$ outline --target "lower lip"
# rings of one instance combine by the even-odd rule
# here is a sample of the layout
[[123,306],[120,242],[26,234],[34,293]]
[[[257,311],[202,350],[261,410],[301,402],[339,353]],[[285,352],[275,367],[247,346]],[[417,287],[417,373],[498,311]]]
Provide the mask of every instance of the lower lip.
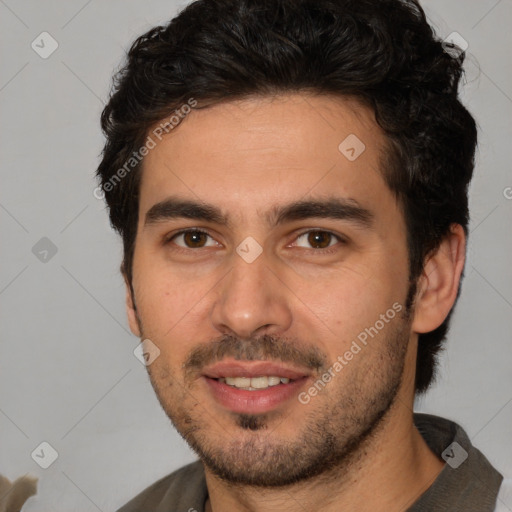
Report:
[[269,387],[265,389],[250,391],[236,388],[212,378],[204,377],[214,397],[221,405],[235,413],[252,414],[259,414],[271,411],[289,400],[298,396],[300,388],[306,383],[307,376],[287,383]]

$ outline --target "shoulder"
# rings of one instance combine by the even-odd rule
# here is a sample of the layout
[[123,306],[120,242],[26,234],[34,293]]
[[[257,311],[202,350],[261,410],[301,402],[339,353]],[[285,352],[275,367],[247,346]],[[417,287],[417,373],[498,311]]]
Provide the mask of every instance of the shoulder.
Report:
[[502,484],[503,476],[473,444],[464,429],[454,421],[429,414],[414,413],[414,422],[418,430],[433,453],[446,463],[435,481],[419,498],[407,512],[418,512],[426,510],[435,510],[494,511],[499,497],[498,493]]
[[203,511],[205,501],[207,497],[207,490],[203,466],[201,462],[197,461],[181,468],[166,476],[156,482],[144,490],[116,512],[146,512],[150,510],[153,512],[166,512],[174,510],[185,510],[194,509],[198,512]]

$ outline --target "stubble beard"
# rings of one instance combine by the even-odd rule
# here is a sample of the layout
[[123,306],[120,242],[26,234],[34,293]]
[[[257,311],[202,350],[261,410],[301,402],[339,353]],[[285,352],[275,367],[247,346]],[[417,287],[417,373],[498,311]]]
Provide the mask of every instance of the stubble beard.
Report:
[[288,421],[286,416],[270,414],[249,415],[232,413],[235,435],[219,436],[212,428],[213,416],[204,413],[204,407],[191,397],[192,393],[181,384],[176,383],[169,368],[162,366],[148,367],[151,383],[164,410],[178,431],[212,473],[223,480],[235,485],[273,488],[289,486],[307,480],[341,478],[359,464],[383,425],[401,386],[409,338],[410,324],[407,317],[402,317],[393,328],[369,342],[383,347],[371,361],[360,359],[361,364],[354,360],[341,372],[351,371],[345,378],[340,377],[336,386],[336,378],[310,402],[311,408],[304,404],[303,424],[297,425],[295,438],[284,439],[275,433],[280,423]]

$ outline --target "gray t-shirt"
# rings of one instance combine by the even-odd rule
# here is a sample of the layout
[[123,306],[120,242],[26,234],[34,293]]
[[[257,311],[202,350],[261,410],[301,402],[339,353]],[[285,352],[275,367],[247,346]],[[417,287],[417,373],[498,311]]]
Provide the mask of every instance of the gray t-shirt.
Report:
[[[489,462],[479,450],[473,447],[465,431],[454,422],[437,416],[414,413],[414,423],[432,451],[447,462],[434,482],[406,512],[494,512],[499,490],[503,477]],[[117,512],[204,512],[204,507],[208,494],[202,462],[198,461],[182,468],[156,482],[120,509]]]

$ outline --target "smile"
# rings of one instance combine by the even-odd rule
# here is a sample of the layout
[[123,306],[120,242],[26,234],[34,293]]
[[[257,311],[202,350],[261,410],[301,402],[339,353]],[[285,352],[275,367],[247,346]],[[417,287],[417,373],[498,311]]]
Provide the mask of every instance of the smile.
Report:
[[311,378],[311,374],[292,365],[274,361],[243,361],[232,359],[227,359],[204,368],[202,377],[207,385],[207,391],[215,402],[231,412],[250,414],[266,413],[281,407],[289,405]]
[[264,389],[282,384],[288,384],[291,380],[285,377],[271,376],[261,376],[252,378],[246,377],[232,377],[218,378],[219,382],[222,382],[239,389],[243,389],[251,391],[262,389]]

